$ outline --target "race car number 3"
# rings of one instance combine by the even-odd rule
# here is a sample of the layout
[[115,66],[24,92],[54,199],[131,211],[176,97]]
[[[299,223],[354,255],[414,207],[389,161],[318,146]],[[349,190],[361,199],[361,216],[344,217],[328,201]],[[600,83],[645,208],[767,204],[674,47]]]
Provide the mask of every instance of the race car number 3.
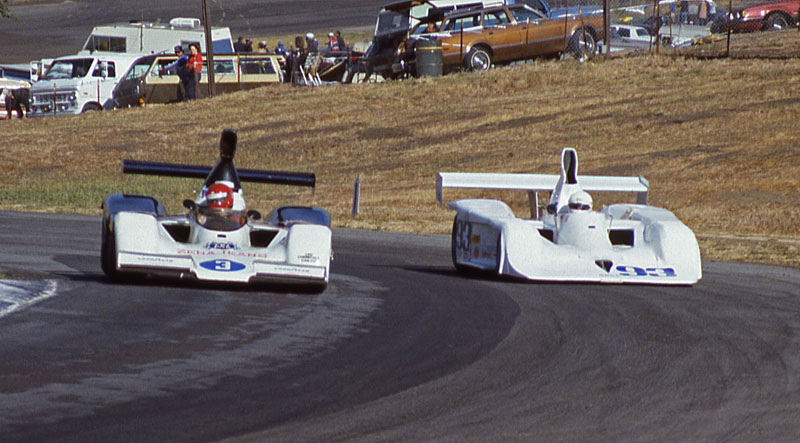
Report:
[[228,272],[238,271],[244,269],[245,265],[240,263],[229,260],[223,259],[216,260],[211,260],[200,263],[200,266],[211,271]]

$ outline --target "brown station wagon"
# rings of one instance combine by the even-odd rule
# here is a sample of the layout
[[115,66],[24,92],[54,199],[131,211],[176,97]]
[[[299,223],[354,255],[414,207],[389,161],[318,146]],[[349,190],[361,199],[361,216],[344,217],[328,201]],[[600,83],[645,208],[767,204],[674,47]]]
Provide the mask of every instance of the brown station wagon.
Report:
[[423,22],[411,32],[416,39],[435,38],[442,41],[442,59],[445,70],[451,70],[460,66],[472,70],[487,70],[494,64],[500,64],[537,57],[556,57],[566,52],[578,58],[594,54],[597,49],[597,41],[603,39],[602,15],[593,12],[589,14],[581,13],[570,8],[570,14],[565,18],[564,14],[556,12],[549,17],[525,4],[518,4],[457,12],[447,15],[431,29]]

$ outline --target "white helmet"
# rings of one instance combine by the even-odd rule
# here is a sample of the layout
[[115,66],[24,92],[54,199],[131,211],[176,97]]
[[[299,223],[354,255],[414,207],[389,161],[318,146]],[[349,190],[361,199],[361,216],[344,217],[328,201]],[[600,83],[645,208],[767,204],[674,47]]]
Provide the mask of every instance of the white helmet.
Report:
[[579,191],[574,193],[569,197],[568,204],[570,212],[581,211],[587,211],[591,210],[593,202],[592,198],[587,192],[583,191]]
[[306,34],[306,39],[311,40],[315,39],[314,38],[314,34],[309,32],[309,33]]

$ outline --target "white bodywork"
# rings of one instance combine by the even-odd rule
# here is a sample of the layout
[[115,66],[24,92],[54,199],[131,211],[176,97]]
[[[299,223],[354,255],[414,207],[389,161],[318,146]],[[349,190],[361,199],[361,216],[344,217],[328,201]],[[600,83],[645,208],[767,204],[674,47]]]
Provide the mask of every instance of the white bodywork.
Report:
[[[702,277],[699,247],[691,230],[667,210],[646,205],[648,182],[640,177],[577,176],[577,154],[572,148],[562,150],[562,170],[560,175],[439,173],[437,184],[437,197],[441,203],[443,188],[505,189],[529,191],[533,219],[517,218],[505,203],[497,200],[469,199],[450,202],[448,206],[457,212],[452,232],[452,257],[456,268],[467,267],[493,271],[499,274],[536,280],[679,285],[693,285]],[[597,211],[571,211],[567,204],[572,195],[580,191],[597,192],[632,192],[638,195],[638,204],[614,204]],[[539,217],[537,191],[552,191],[546,213]]]
[[[211,281],[248,283],[258,281],[328,283],[331,255],[331,230],[326,226],[303,223],[289,223],[283,226],[270,223],[249,221],[240,229],[233,231],[219,231],[207,229],[197,223],[193,215],[159,217],[151,213],[124,211],[114,215],[114,232],[116,243],[117,271],[124,273],[134,272]],[[251,246],[251,234],[254,230],[275,235],[267,245],[259,247]],[[168,226],[188,226],[191,234],[186,242],[176,241],[168,230]]]

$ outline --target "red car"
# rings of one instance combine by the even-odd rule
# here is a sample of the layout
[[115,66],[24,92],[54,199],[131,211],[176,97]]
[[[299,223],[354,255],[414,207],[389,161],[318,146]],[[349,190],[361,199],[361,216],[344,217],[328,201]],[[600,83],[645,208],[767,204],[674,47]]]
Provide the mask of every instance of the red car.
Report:
[[800,18],[800,0],[779,0],[781,1],[768,2],[756,4],[740,10],[735,10],[732,15],[731,27],[734,32],[742,32],[761,31],[778,30],[796,26]]

